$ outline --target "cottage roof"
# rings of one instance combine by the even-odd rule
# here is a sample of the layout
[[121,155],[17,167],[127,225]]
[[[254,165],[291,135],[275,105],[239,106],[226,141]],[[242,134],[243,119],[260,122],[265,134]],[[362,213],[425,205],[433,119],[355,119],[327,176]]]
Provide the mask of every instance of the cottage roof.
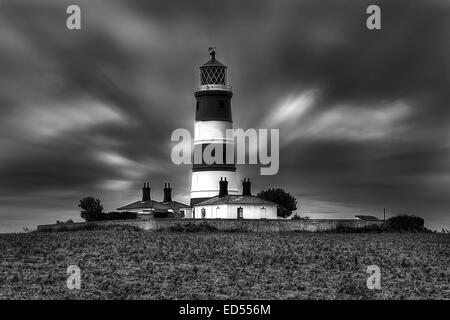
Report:
[[186,208],[190,208],[190,206],[180,202],[176,201],[171,201],[163,203],[162,204],[167,206],[173,209],[180,210],[178,209]]
[[355,215],[355,217],[361,220],[368,221],[378,221],[379,219],[377,217],[368,215]]
[[276,202],[269,201],[252,195],[248,196],[240,195],[227,195],[222,197],[216,196],[207,200],[197,203],[195,206],[217,205],[222,204],[243,204],[263,206],[277,206]]
[[150,210],[163,211],[167,211],[172,208],[168,206],[157,201],[151,200],[147,200],[149,201],[137,201],[127,205],[121,207],[116,209],[121,211],[128,210],[145,209]]

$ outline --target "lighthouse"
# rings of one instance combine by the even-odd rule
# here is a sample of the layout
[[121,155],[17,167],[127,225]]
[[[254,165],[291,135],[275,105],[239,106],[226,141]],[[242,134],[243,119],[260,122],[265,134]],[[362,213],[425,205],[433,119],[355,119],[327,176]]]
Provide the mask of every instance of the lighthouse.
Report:
[[239,193],[237,186],[236,168],[235,163],[227,163],[226,158],[226,150],[230,148],[234,148],[234,139],[226,139],[226,130],[233,128],[231,105],[231,99],[233,95],[231,88],[227,83],[227,67],[215,58],[215,48],[209,48],[211,59],[199,67],[200,71],[200,84],[195,93],[196,105],[193,153],[203,154],[203,150],[208,146],[212,147],[221,144],[223,152],[223,159],[222,163],[206,163],[202,156],[200,161],[195,161],[192,168],[191,185],[191,207],[200,202],[218,195],[220,189],[219,180],[228,181],[228,194],[233,195]]

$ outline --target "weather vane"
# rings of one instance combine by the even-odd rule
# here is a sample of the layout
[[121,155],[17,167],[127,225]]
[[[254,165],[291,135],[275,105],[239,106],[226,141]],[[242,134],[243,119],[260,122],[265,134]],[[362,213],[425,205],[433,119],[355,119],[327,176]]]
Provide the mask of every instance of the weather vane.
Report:
[[211,54],[212,59],[215,59],[215,53],[216,47],[209,47],[208,49],[210,56]]

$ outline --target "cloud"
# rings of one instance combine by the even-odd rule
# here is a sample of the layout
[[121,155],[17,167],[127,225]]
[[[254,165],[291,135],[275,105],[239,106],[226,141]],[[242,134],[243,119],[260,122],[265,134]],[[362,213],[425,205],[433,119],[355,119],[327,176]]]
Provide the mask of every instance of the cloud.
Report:
[[119,180],[105,180],[100,183],[99,187],[102,189],[106,191],[120,191],[128,189],[132,187],[132,183],[131,181]]
[[317,91],[309,90],[310,91],[305,91],[297,95],[291,95],[286,98],[280,103],[276,107],[275,105],[273,109],[262,123],[262,127],[277,128],[288,126],[296,126],[301,119],[300,118],[315,104],[316,100]]
[[410,106],[402,102],[397,102],[381,105],[360,106],[346,105],[320,106],[320,90],[307,90],[295,95],[291,95],[274,107],[260,125],[261,128],[283,128],[282,145],[288,145],[295,141],[302,139],[361,140],[383,139],[395,136],[399,136],[407,130],[405,122],[412,110]]
[[321,114],[298,132],[296,137],[301,138],[308,137],[326,139],[335,139],[339,140],[344,139],[359,140],[385,139],[396,135],[400,135],[405,129],[402,122],[408,117],[411,108],[407,105],[402,103],[396,103],[388,106],[376,106],[371,109],[363,109],[353,106],[337,106]]
[[12,110],[6,117],[4,126],[0,130],[5,136],[9,132],[14,132],[14,128],[21,128],[21,136],[18,138],[25,138],[31,140],[48,140],[76,131],[82,132],[88,130],[93,127],[109,123],[126,124],[126,117],[108,106],[95,101],[80,101],[73,105],[69,105],[71,102],[60,105],[49,106],[29,105]]

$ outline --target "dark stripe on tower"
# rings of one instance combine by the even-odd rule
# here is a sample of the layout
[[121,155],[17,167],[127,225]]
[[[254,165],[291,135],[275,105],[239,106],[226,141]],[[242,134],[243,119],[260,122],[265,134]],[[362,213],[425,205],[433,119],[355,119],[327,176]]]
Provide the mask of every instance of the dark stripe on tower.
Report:
[[232,92],[223,90],[204,90],[195,92],[195,96],[197,100],[196,111],[196,121],[209,121],[213,120],[220,121],[227,121],[232,122],[231,106],[231,102]]
[[229,171],[234,172],[236,171],[236,167],[232,165],[214,165],[216,164],[210,165],[198,165],[194,164],[192,168],[192,172],[207,171]]
[[[235,162],[228,164],[226,163],[227,145],[222,143],[223,156],[222,154],[222,163],[218,163],[208,164],[205,161],[202,157],[202,163],[195,163],[195,154],[201,152],[201,155],[203,156],[204,149],[209,145],[215,145],[206,143],[204,144],[200,144],[194,145],[193,163],[192,172],[201,171],[236,171]],[[218,151],[221,149],[217,149],[213,151]],[[214,152],[212,156],[214,157]],[[201,147],[201,151],[200,150]]]

